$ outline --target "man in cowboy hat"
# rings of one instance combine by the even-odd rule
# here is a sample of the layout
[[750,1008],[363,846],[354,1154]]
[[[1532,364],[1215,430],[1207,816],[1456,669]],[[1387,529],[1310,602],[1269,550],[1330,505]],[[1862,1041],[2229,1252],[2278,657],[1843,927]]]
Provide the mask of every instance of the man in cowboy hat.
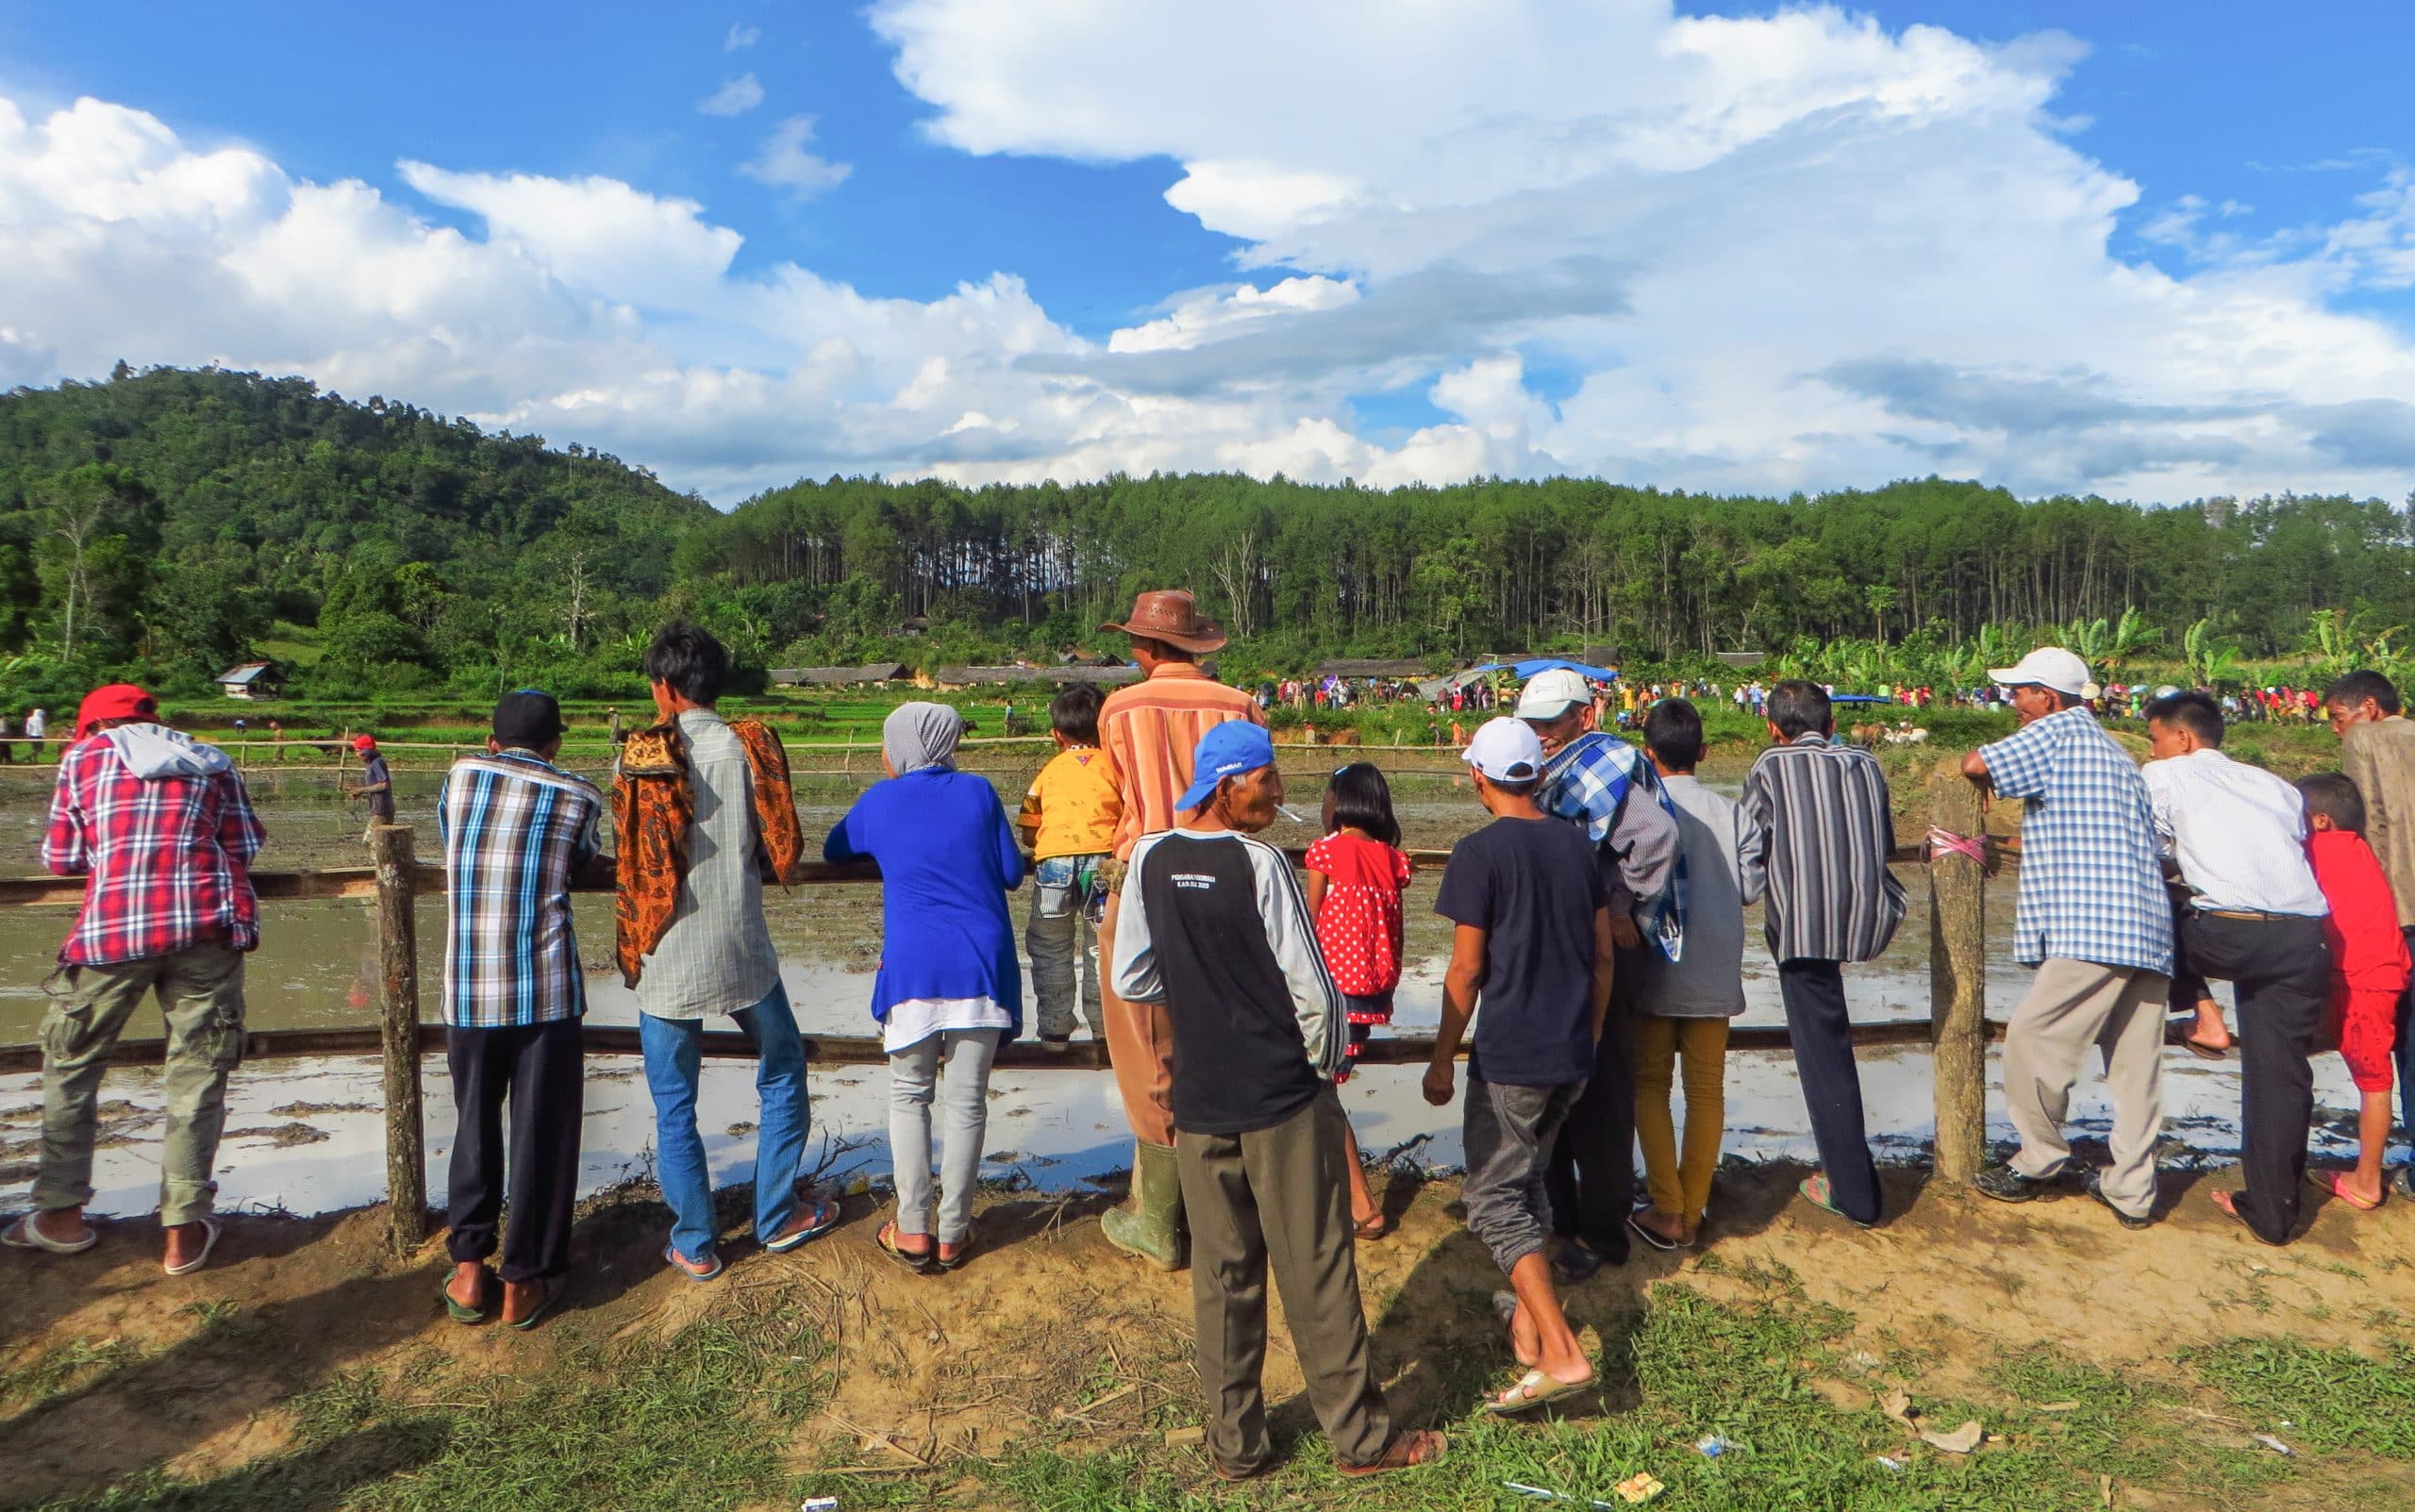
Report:
[[[1099,712],[1100,738],[1122,799],[1122,816],[1113,837],[1113,863],[1120,868],[1143,837],[1172,829],[1178,822],[1177,799],[1192,783],[1193,753],[1206,731],[1231,720],[1264,724],[1264,716],[1247,691],[1219,684],[1197,662],[1227,643],[1221,626],[1199,614],[1191,592],[1176,590],[1141,592],[1126,621],[1100,626],[1131,636],[1132,656],[1144,679],[1110,693]],[[1174,1158],[1172,1093],[1173,1030],[1164,1003],[1127,1003],[1114,993],[1113,943],[1119,921],[1120,888],[1111,888],[1099,933],[1103,1006],[1109,1055],[1136,1142],[1132,1205],[1105,1215],[1101,1226],[1110,1242],[1166,1270],[1181,1269],[1188,1261],[1180,1180]]]

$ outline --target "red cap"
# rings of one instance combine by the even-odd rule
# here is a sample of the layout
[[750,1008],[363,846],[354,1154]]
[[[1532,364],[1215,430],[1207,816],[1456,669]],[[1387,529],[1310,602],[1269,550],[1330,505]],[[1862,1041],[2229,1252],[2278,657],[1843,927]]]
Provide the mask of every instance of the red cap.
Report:
[[76,716],[75,734],[78,739],[90,734],[96,723],[100,721],[155,717],[158,706],[151,695],[136,685],[120,683],[96,688],[83,699]]
[[352,745],[356,751],[365,752],[375,748],[376,743],[374,738],[367,734],[359,734],[353,739]]

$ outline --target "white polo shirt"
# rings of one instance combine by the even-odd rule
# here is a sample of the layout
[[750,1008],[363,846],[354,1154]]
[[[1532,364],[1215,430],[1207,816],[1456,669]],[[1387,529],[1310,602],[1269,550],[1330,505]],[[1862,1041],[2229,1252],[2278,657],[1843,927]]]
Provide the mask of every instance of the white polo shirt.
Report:
[[2306,855],[2307,819],[2302,796],[2292,785],[2270,772],[2232,760],[2217,749],[2146,763],[2142,771],[2159,839],[2176,861],[2198,908],[2321,917],[2330,912]]

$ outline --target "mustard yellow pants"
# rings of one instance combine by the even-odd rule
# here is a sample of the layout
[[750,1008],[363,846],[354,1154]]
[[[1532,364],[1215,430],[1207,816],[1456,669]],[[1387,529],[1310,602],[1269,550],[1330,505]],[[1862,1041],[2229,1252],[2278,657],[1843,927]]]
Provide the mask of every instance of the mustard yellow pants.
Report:
[[[1724,1071],[1730,1021],[1724,1017],[1670,1017],[1638,1013],[1631,1018],[1636,1086],[1635,1122],[1652,1206],[1661,1213],[1694,1221],[1704,1213],[1721,1153],[1724,1123]],[[1672,1112],[1672,1095],[1681,1059],[1685,1105],[1682,1150]]]

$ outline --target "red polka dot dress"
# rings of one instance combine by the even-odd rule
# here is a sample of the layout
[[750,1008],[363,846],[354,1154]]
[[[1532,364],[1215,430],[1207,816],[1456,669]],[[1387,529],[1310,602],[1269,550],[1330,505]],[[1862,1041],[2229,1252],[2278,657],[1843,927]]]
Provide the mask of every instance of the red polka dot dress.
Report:
[[[1346,829],[1326,836],[1310,847],[1304,861],[1307,870],[1323,874],[1328,882],[1314,922],[1316,937],[1336,988],[1343,996],[1350,1030],[1349,1056],[1354,1063],[1373,1026],[1391,1022],[1394,991],[1401,978],[1404,934],[1403,896],[1410,878],[1409,859],[1399,850]],[[1336,1082],[1347,1080],[1350,1064],[1346,1062]]]

